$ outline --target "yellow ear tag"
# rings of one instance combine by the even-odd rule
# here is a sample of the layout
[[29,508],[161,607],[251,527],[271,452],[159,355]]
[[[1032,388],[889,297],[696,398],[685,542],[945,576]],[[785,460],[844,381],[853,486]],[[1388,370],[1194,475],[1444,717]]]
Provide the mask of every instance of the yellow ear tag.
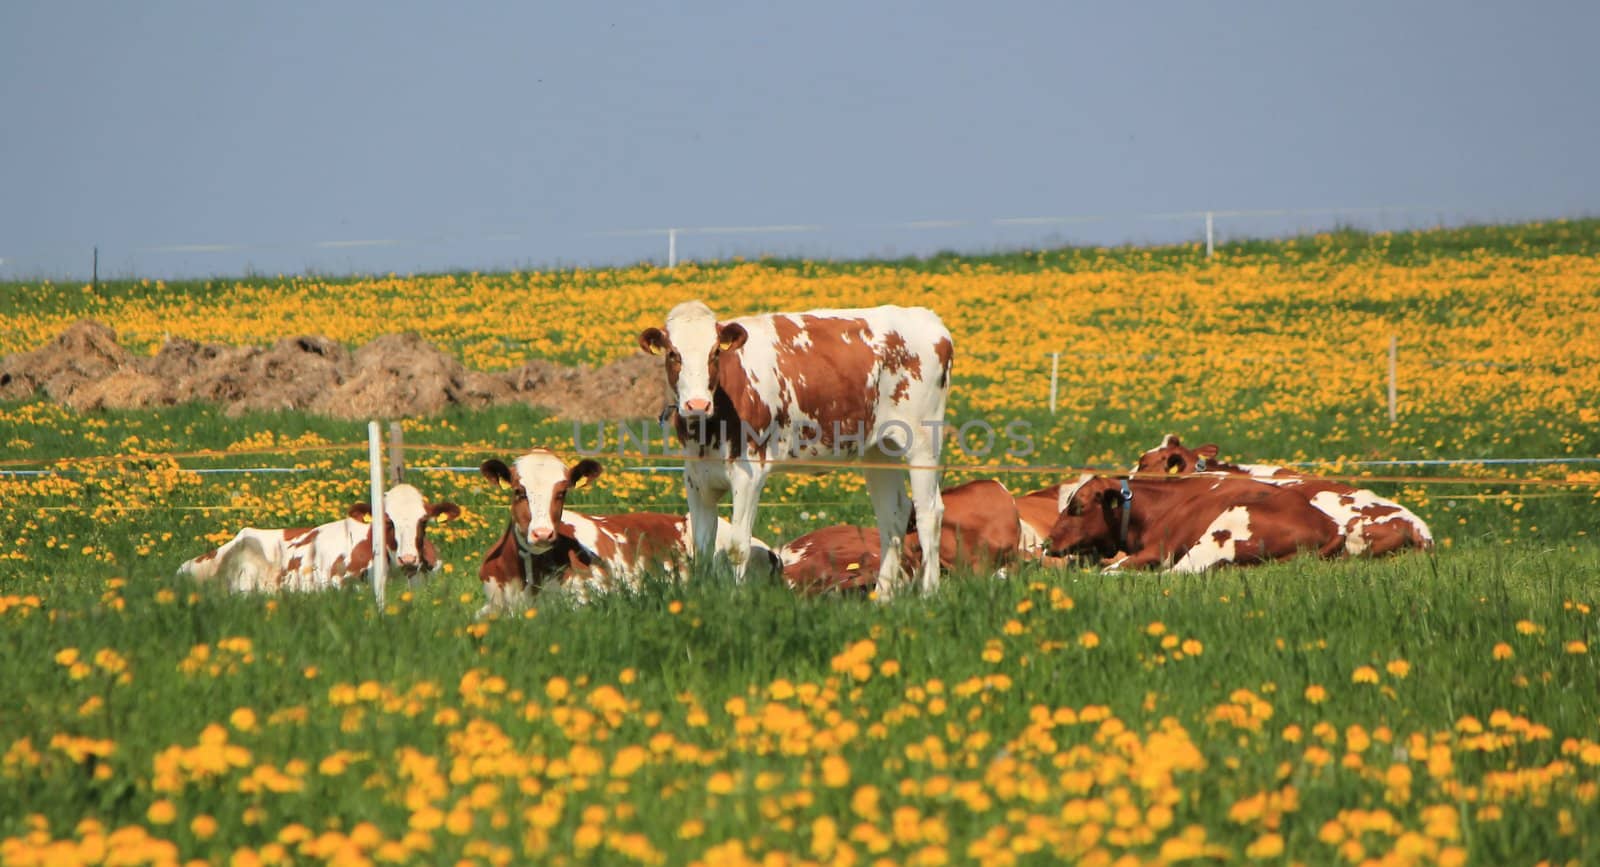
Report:
[[506,489],[510,487],[510,485],[508,481],[502,478],[496,478],[497,486],[501,489]]
[[589,483],[589,476],[581,476],[573,485],[574,488],[580,488],[584,487]]
[[846,566],[846,571],[851,571],[858,570],[861,565],[859,562],[852,562]]
[[451,514],[448,512],[441,512],[434,516],[433,519],[436,523],[445,523],[451,521]]
[[361,519],[364,524],[371,524],[372,517],[370,513],[362,513]]

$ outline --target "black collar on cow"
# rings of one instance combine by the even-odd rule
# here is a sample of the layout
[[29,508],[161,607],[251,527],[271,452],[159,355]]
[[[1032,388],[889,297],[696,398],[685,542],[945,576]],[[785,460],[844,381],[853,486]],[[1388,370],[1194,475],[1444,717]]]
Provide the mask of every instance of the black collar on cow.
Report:
[[518,532],[514,518],[508,524],[507,533],[513,538],[521,566],[521,575],[525,587],[531,587],[533,580],[533,568],[532,563],[535,552],[528,548],[523,534]]
[[1120,494],[1121,500],[1121,513],[1119,535],[1119,550],[1128,553],[1128,534],[1131,517],[1131,502],[1133,498],[1133,493],[1127,478],[1122,478]]

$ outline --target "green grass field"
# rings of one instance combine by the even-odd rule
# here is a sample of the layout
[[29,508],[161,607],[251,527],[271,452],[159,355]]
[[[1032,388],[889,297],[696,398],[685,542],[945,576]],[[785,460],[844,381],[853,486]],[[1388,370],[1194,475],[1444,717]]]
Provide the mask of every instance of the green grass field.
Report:
[[[385,612],[364,592],[245,599],[173,580],[175,566],[249,522],[271,527],[329,520],[366,492],[364,426],[286,413],[227,417],[207,406],[79,416],[39,400],[0,405],[0,469],[58,468],[60,475],[0,477],[0,642],[8,674],[0,682],[0,862],[467,863],[1170,863],[1595,863],[1600,860],[1600,545],[1595,544],[1600,447],[1588,350],[1531,347],[1526,376],[1452,381],[1463,394],[1430,405],[1426,382],[1408,394],[1416,407],[1390,428],[1373,393],[1313,404],[1266,380],[1240,403],[1181,410],[1183,394],[1137,393],[1137,379],[1113,381],[1093,409],[1049,416],[1037,394],[1020,396],[1008,416],[1030,422],[1039,452],[1014,464],[1125,467],[1172,429],[1243,459],[1326,459],[1328,474],[1378,476],[1367,484],[1424,515],[1442,542],[1437,551],[1378,561],[1294,562],[1196,577],[1020,569],[1007,581],[953,574],[936,594],[880,605],[854,598],[809,598],[711,573],[578,607],[543,598],[527,616],[476,624],[478,560],[504,525],[505,502],[475,475],[431,470],[572,440],[572,424],[517,406],[406,421],[410,480],[468,513],[434,532],[447,570],[416,589],[393,585]],[[1240,267],[1323,268],[1377,257],[1398,266],[1596,256],[1600,222],[1391,236],[1335,235],[1233,246]],[[757,533],[775,543],[823,523],[871,521],[856,475],[775,480],[765,498]],[[0,286],[0,319],[105,313],[155,290],[130,282],[106,286],[90,303],[77,287]],[[604,482],[568,504],[596,510],[682,508],[677,477],[626,471],[649,460],[610,456]],[[1194,249],[1047,252],[986,260],[996,271],[1191,268]],[[1405,295],[1362,298],[1384,316],[1487,321],[1499,302],[1447,284],[1452,302],[1425,309]],[[1561,465],[1369,466],[1359,459],[1568,457]],[[1269,318],[1316,318],[1325,310],[1287,297],[1259,321],[1235,323],[1243,340]],[[187,469],[276,465],[302,472],[198,476]],[[851,271],[858,264],[770,263],[776,272]],[[163,290],[203,297],[236,290],[221,281]],[[1004,476],[1019,491],[1059,479],[1037,471]],[[936,272],[957,267],[943,258],[891,267]],[[957,381],[954,418],[973,416]]]

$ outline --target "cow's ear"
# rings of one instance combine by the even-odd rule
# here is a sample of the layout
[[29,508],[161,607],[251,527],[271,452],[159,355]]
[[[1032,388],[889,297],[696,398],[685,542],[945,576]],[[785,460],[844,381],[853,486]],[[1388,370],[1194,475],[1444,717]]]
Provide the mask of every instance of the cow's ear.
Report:
[[1215,461],[1219,452],[1219,447],[1215,444],[1205,444],[1198,447],[1195,451],[1201,457],[1209,461]]
[[366,523],[370,523],[372,513],[370,503],[359,502],[351,505],[347,513],[349,517]]
[[718,346],[721,351],[733,351],[743,346],[748,337],[746,330],[740,325],[736,323],[725,323],[720,326],[718,333]]
[[480,471],[485,478],[501,487],[508,487],[512,481],[512,477],[510,469],[506,464],[498,459],[491,458],[483,462],[480,466]]
[[586,458],[573,465],[568,471],[567,479],[571,488],[580,488],[601,475],[603,471],[601,464],[595,460]]
[[1175,448],[1181,446],[1181,440],[1178,434],[1174,433],[1168,433],[1160,446],[1164,448]]
[[652,327],[643,331],[640,335],[638,341],[643,350],[653,355],[661,355],[667,352],[669,347],[669,342],[664,332],[660,328]]
[[428,508],[428,513],[431,519],[439,523],[444,523],[458,518],[461,513],[461,507],[452,502],[445,501],[433,504]]

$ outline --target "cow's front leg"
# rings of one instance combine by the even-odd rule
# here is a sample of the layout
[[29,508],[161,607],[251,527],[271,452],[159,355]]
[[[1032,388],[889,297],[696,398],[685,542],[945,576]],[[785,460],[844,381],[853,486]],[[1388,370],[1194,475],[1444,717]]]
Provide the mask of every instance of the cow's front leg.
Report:
[[752,536],[760,498],[768,472],[762,467],[749,462],[736,467],[731,480],[733,508],[730,521],[732,529],[726,548],[727,554],[736,583],[744,583],[750,554]]
[[709,564],[716,548],[717,521],[717,505],[722,491],[713,483],[706,462],[690,460],[685,466],[685,484],[693,541],[693,554],[696,561]]

